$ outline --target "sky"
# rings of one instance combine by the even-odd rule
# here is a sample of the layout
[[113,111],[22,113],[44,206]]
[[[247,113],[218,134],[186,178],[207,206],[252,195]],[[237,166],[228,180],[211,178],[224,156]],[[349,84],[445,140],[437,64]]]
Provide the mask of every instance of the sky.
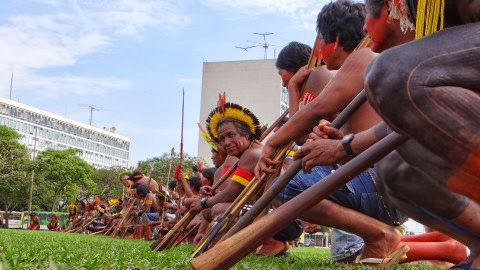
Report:
[[[91,124],[96,127],[115,127],[117,133],[131,138],[130,165],[135,166],[137,162],[168,153],[174,148],[179,152],[181,137],[182,90],[185,90],[184,131],[184,152],[191,156],[197,156],[202,70],[203,62],[229,61],[263,59],[265,55],[264,36],[256,34],[273,33],[266,36],[267,58],[273,58],[289,41],[298,41],[312,46],[316,35],[315,30],[316,17],[322,6],[331,1],[327,0],[181,0],[10,0],[3,0],[0,15],[0,96],[88,124],[91,116]],[[258,46],[245,50],[235,47]]]

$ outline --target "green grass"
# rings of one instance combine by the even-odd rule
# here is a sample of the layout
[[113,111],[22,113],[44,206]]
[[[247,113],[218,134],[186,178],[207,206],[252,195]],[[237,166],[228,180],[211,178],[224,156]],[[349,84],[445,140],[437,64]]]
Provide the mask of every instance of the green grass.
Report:
[[[0,270],[5,269],[138,269],[191,269],[189,256],[193,249],[192,245],[181,245],[166,251],[156,252],[149,250],[150,242],[137,240],[113,238],[104,236],[77,234],[43,231],[33,231],[0,229]],[[354,266],[356,267],[332,263],[329,258],[329,249],[307,247],[291,248],[291,256],[283,258],[271,257],[257,257],[251,254],[231,269],[266,269],[270,270],[281,269],[289,270],[294,269],[374,269],[368,267]],[[396,266],[390,269],[434,269],[425,267],[414,267]]]

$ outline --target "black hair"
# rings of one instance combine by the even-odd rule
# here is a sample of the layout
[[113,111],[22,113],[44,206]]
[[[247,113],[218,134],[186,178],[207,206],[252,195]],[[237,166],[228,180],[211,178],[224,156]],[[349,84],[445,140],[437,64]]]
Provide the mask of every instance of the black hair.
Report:
[[317,20],[317,31],[326,44],[333,42],[339,37],[339,43],[347,52],[352,51],[356,48],[365,35],[363,29],[366,13],[364,4],[360,3],[355,3],[350,0],[338,0],[324,6],[318,15]]
[[367,9],[369,14],[374,18],[378,18],[380,15],[380,13],[381,9],[385,2],[385,0],[366,0],[366,9]]
[[191,188],[192,188],[196,191],[199,192],[202,185],[201,180],[199,177],[192,177],[188,179],[188,182]]
[[129,180],[131,180],[135,182],[142,178],[143,178],[143,174],[139,171],[137,171],[133,172],[129,177]]
[[176,187],[177,185],[177,181],[173,180],[171,180],[168,184],[168,188],[173,191]]
[[294,41],[292,41],[283,48],[278,55],[275,65],[276,65],[277,69],[284,69],[290,72],[295,73],[303,66],[308,63],[312,50],[312,48],[308,45]]
[[203,177],[207,178],[209,182],[210,185],[212,185],[214,181],[214,176],[216,169],[215,167],[210,167],[202,170],[202,173]]
[[136,193],[139,198],[145,198],[147,195],[149,191],[147,187],[143,185],[136,183],[134,183],[131,187],[132,189],[136,189]]

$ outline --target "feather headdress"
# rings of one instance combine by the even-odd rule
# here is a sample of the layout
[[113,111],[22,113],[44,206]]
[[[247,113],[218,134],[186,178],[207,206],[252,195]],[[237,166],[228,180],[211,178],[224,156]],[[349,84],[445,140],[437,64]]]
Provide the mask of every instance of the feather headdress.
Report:
[[226,102],[225,93],[223,95],[219,95],[219,99],[218,106],[212,110],[207,118],[206,123],[207,131],[211,138],[216,142],[218,142],[218,136],[217,127],[221,120],[226,119],[230,119],[238,121],[246,125],[253,136],[253,138],[258,140],[261,136],[261,131],[260,124],[258,119],[250,110],[239,105],[234,103]]
[[198,126],[202,135],[202,138],[210,145],[212,149],[218,152],[218,148],[217,145],[210,136],[207,132],[201,125],[202,124],[198,123]]

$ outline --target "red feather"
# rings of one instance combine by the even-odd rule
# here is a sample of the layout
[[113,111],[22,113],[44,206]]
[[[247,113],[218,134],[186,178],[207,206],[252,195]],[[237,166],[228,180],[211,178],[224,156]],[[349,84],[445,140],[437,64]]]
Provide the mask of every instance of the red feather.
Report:
[[175,180],[179,180],[181,169],[182,171],[182,164],[180,163],[176,166],[173,177]]
[[222,95],[220,92],[219,97],[218,106],[219,106],[222,113],[226,112],[225,111],[226,98],[226,94],[225,91]]

